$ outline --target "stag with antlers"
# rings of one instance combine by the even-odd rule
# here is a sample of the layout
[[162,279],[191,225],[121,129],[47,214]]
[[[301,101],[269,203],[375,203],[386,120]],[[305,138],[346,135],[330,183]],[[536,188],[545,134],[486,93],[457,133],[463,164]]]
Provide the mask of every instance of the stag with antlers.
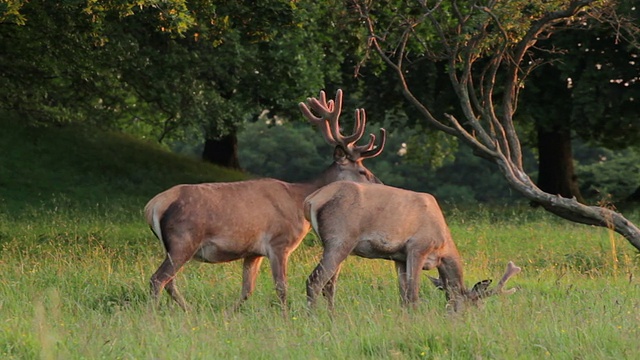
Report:
[[307,295],[309,306],[313,307],[320,292],[327,298],[330,310],[334,307],[335,286],[342,262],[350,255],[376,259],[387,259],[395,262],[402,304],[411,305],[418,301],[420,275],[422,270],[438,269],[439,279],[432,279],[435,285],[445,290],[449,304],[455,312],[461,309],[468,303],[474,303],[483,298],[503,292],[503,288],[508,279],[519,272],[520,268],[509,262],[506,272],[496,288],[488,290],[491,280],[480,281],[470,290],[465,287],[461,258],[436,199],[430,194],[420,193],[378,184],[360,184],[338,181],[321,188],[305,199],[304,206],[304,215],[321,239],[324,250],[321,260],[307,280]]
[[282,306],[286,310],[287,266],[289,255],[296,249],[309,229],[309,224],[303,216],[303,202],[306,196],[325,185],[338,180],[377,183],[381,182],[362,164],[363,159],[372,158],[380,154],[385,144],[386,132],[381,128],[380,144],[375,147],[376,137],[372,134],[368,144],[358,146],[354,144],[364,135],[366,119],[364,109],[357,109],[355,129],[353,135],[345,136],[340,133],[339,119],[342,106],[342,91],[338,90],[335,99],[327,101],[324,92],[320,92],[319,99],[309,98],[306,103],[300,103],[301,112],[311,123],[317,125],[328,143],[335,146],[332,165],[316,178],[304,183],[289,183],[274,179],[260,179],[229,183],[209,183],[190,185],[177,185],[157,195],[148,202],[145,208],[145,217],[154,234],[160,239],[166,251],[166,258],[150,279],[152,296],[157,299],[164,288],[175,301],[185,310],[188,306],[175,285],[176,274],[190,259],[210,263],[217,263],[243,259],[243,275],[241,296],[235,308],[241,305],[253,292],[259,267],[264,257],[269,259],[278,297]]

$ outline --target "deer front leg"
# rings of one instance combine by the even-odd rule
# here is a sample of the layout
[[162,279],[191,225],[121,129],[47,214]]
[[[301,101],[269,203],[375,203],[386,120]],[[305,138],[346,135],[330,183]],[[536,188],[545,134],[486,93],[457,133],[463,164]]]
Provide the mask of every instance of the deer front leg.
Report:
[[286,295],[287,289],[287,280],[286,278],[287,274],[288,254],[284,253],[279,254],[273,254],[269,259],[271,266],[272,274],[275,284],[276,291],[283,311],[286,313],[287,303]]
[[419,292],[420,278],[425,258],[425,256],[417,252],[410,252],[407,256],[406,269],[406,305],[414,305],[418,302],[419,296]]
[[407,269],[406,262],[396,261],[395,264],[398,280],[399,289],[401,301],[402,306],[406,306],[408,303],[407,290]]
[[261,256],[251,256],[244,259],[243,266],[243,277],[241,297],[232,310],[237,311],[253,292],[255,288],[256,279],[263,257]]

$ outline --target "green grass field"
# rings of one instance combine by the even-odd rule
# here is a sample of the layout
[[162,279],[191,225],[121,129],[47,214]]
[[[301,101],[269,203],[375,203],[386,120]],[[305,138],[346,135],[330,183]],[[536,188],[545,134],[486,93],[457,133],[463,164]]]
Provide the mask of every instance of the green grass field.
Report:
[[[163,259],[162,248],[142,219],[142,209],[147,199],[172,183],[239,179],[244,175],[224,172],[198,162],[166,154],[159,148],[123,137],[100,133],[79,141],[77,129],[26,129],[4,124],[0,137],[3,148],[0,164],[0,349],[2,359],[345,359],[389,358],[460,359],[639,359],[640,326],[640,257],[624,239],[606,229],[572,224],[537,210],[517,207],[460,209],[447,207],[445,214],[464,260],[467,286],[486,278],[498,279],[510,259],[524,269],[508,284],[520,288],[514,295],[490,298],[481,306],[456,315],[446,311],[444,295],[432,287],[424,276],[419,307],[408,311],[400,307],[393,263],[352,257],[347,260],[339,279],[335,317],[331,318],[322,299],[316,312],[307,312],[304,284],[322,252],[311,236],[292,256],[289,271],[289,315],[282,317],[267,262],[263,264],[256,291],[239,313],[228,312],[240,295],[241,262],[214,265],[189,263],[176,281],[193,310],[185,314],[164,295],[159,308],[153,307],[148,295],[148,279]],[[82,148],[83,160],[71,155],[69,144]],[[638,224],[640,213],[626,214]]]

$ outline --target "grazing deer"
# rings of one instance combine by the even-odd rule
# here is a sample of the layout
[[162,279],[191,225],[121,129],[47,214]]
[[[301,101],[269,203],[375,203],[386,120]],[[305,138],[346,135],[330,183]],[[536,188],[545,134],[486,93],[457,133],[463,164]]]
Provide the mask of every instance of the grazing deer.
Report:
[[405,190],[379,184],[360,184],[338,181],[321,188],[306,198],[304,204],[304,215],[321,239],[324,249],[321,260],[307,280],[307,297],[309,306],[313,308],[320,290],[327,299],[330,310],[333,310],[336,281],[343,261],[351,254],[366,258],[394,260],[396,267],[402,304],[406,306],[418,302],[420,270],[438,269],[439,279],[431,279],[435,285],[445,290],[448,302],[457,312],[468,302],[474,303],[483,298],[502,292],[507,280],[521,270],[510,261],[507,271],[496,288],[488,290],[491,280],[481,281],[470,290],[464,286],[461,258],[436,200],[432,195]]
[[355,146],[364,133],[366,120],[364,108],[356,110],[356,120],[354,134],[344,137],[340,132],[339,120],[342,104],[342,91],[338,89],[335,100],[327,100],[324,92],[320,92],[320,99],[308,98],[306,103],[299,103],[302,114],[313,124],[318,125],[326,141],[335,146],[332,165],[316,178],[306,183],[289,183],[273,179],[262,179],[228,183],[210,183],[190,185],[177,185],[155,196],[145,207],[145,217],[153,232],[162,242],[166,251],[166,258],[150,279],[152,296],[157,300],[163,287],[184,310],[188,307],[177,288],[174,279],[178,271],[191,259],[211,263],[217,263],[244,259],[241,297],[235,308],[239,307],[253,292],[259,267],[264,257],[269,259],[278,297],[286,310],[286,279],[288,256],[295,250],[309,230],[310,225],[303,216],[303,202],[306,196],[326,184],[339,180],[366,182],[381,182],[361,163],[365,159],[375,157],[383,150],[387,134],[382,128],[379,146],[375,147],[376,137],[372,133],[368,145]]

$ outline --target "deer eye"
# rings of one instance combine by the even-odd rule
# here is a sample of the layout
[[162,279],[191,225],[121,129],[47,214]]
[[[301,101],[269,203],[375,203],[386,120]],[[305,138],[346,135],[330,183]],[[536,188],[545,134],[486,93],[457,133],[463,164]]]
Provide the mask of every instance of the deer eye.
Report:
[[360,175],[366,176],[367,175],[367,171],[363,169],[361,169],[358,171]]

